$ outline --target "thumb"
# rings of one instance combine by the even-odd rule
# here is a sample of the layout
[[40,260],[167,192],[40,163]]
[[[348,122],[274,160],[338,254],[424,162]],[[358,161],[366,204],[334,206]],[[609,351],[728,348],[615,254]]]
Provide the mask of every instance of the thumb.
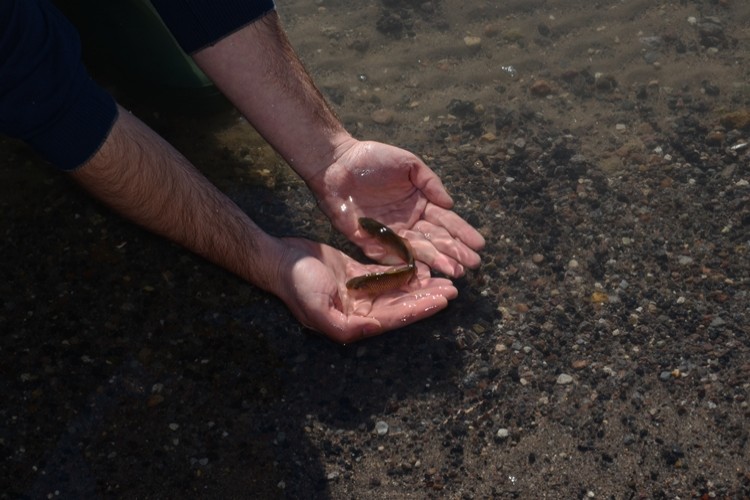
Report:
[[415,186],[421,191],[429,201],[445,209],[450,209],[454,203],[438,176],[425,164],[417,158],[410,171],[410,179]]

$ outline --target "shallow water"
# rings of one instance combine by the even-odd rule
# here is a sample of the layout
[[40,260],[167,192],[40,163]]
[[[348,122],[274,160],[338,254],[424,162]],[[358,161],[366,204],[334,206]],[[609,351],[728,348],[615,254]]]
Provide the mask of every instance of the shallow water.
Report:
[[[356,498],[626,498],[747,497],[750,493],[748,419],[750,198],[747,124],[730,114],[750,109],[750,3],[738,1],[633,1],[385,2],[294,1],[278,6],[290,38],[326,96],[355,136],[401,145],[422,156],[440,174],[462,214],[488,237],[482,267],[456,282],[461,295],[439,316],[388,335],[342,349],[304,331],[276,300],[114,216],[44,166],[24,148],[4,139],[0,144],[2,249],[0,383],[5,400],[0,410],[0,498],[60,497]],[[112,91],[188,156],[270,232],[313,237],[356,252],[330,229],[304,186],[235,113],[224,108],[207,115],[146,102],[114,87]]]

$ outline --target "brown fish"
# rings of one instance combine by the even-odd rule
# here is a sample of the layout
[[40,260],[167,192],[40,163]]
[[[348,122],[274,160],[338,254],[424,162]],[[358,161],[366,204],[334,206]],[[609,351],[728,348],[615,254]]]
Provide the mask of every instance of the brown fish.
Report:
[[359,220],[360,226],[369,234],[374,237],[389,250],[401,259],[407,265],[380,272],[370,273],[352,278],[345,283],[348,289],[364,292],[370,295],[378,295],[400,287],[410,282],[417,272],[411,247],[407,240],[399,236],[389,228],[376,220],[362,216]]
[[366,232],[375,238],[388,249],[395,253],[402,261],[408,265],[413,265],[414,263],[411,246],[407,240],[397,235],[393,230],[381,223],[371,218],[362,217],[358,220],[360,225]]

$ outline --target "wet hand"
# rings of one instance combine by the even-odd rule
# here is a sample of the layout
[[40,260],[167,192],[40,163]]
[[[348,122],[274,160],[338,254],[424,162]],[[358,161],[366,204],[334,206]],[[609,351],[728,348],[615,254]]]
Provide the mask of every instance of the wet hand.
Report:
[[437,175],[418,158],[408,151],[377,142],[363,142],[352,139],[337,149],[337,161],[308,182],[318,198],[321,207],[331,220],[334,226],[362,248],[367,255],[375,260],[380,260],[385,254],[383,247],[359,228],[358,217],[365,216],[373,218],[387,225],[410,242],[416,259],[451,277],[458,277],[464,274],[466,268],[477,268],[480,262],[478,251],[484,247],[484,238],[469,224],[452,210],[453,202]]
[[287,248],[281,260],[276,289],[271,290],[282,299],[301,323],[339,343],[349,343],[404,326],[430,316],[446,307],[449,301],[457,296],[457,291],[450,280],[430,277],[429,269],[424,265],[418,266],[417,275],[411,282],[403,287],[375,296],[371,296],[347,289],[345,282],[354,277],[387,269],[383,266],[362,264],[330,246],[300,238],[285,238],[281,240]]

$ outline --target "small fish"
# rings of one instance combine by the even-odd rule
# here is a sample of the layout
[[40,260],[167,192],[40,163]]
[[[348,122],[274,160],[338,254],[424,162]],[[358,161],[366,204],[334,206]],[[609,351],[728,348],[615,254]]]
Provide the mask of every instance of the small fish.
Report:
[[411,247],[407,240],[397,235],[393,230],[381,223],[371,218],[361,217],[359,220],[360,227],[375,238],[389,250],[391,250],[400,260],[408,265],[414,265],[414,260]]
[[412,265],[408,265],[403,267],[391,269],[387,271],[381,272],[370,273],[352,278],[346,282],[347,288],[351,290],[360,291],[372,296],[378,295],[405,285],[410,282],[416,272],[416,266]]
[[352,278],[346,282],[347,289],[365,292],[369,295],[377,295],[402,286],[410,282],[417,272],[411,247],[407,240],[399,236],[389,228],[376,220],[362,216],[359,220],[360,227],[376,239],[407,265],[380,272],[370,273]]

